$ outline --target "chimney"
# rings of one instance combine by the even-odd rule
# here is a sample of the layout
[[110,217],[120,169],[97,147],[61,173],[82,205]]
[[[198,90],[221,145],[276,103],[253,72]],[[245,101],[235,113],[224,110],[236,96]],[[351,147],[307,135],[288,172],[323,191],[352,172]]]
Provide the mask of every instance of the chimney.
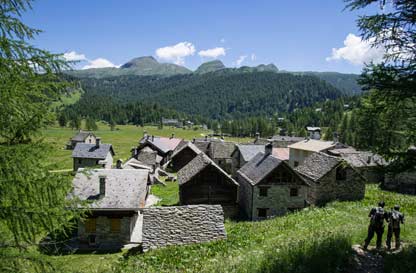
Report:
[[173,132],[171,135],[171,139],[172,139],[176,136],[175,135]]
[[266,145],[265,146],[265,154],[267,155],[271,155],[272,153],[273,148],[273,144],[270,142]]
[[122,169],[122,162],[123,162],[120,158],[118,161],[117,159],[116,166],[117,169]]
[[194,142],[196,141],[194,137],[192,140],[192,143],[196,143]]
[[151,140],[153,143],[154,139],[154,135],[153,134]]
[[372,157],[370,156],[368,156],[367,159],[367,164],[370,164],[371,162]]
[[258,132],[256,132],[255,136],[256,136],[255,138],[257,141],[260,137],[260,133]]
[[96,147],[99,148],[100,146],[101,138],[100,137],[96,137]]
[[205,141],[209,140],[208,139],[208,136],[206,134],[205,136]]
[[106,176],[99,176],[99,194],[100,198],[104,197],[105,196],[106,186]]

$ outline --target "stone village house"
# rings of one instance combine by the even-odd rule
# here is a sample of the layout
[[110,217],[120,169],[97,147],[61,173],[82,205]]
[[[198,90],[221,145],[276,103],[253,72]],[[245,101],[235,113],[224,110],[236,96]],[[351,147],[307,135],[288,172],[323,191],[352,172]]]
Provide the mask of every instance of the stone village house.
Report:
[[245,217],[251,220],[259,220],[274,216],[283,215],[289,211],[301,209],[307,205],[306,200],[307,198],[308,186],[304,179],[289,166],[287,162],[275,157],[272,153],[272,145],[271,143],[263,147],[263,152],[258,153],[237,172],[237,180],[240,185],[239,203]]
[[346,148],[328,150],[327,153],[331,155],[340,157],[346,161],[355,169],[360,172],[360,174],[366,178],[367,182],[372,183],[378,183],[384,181],[384,168],[387,164],[383,157],[380,156],[369,151],[359,151],[351,147]]
[[289,150],[289,164],[292,168],[302,164],[307,157],[314,153],[320,152],[324,152],[331,149],[336,148],[340,148],[345,147],[341,144],[336,142],[330,141],[324,141],[312,139],[307,139],[303,140],[294,144],[288,146]]
[[304,177],[310,187],[308,191],[308,196],[307,200],[310,204],[321,205],[334,200],[345,201],[360,200],[364,198],[365,190],[365,178],[346,161],[340,157],[336,157],[323,153],[318,152],[313,154],[306,158],[302,164],[295,168],[295,171]]
[[80,130],[74,137],[72,137],[67,145],[67,149],[72,150],[75,148],[76,144],[81,143],[91,144],[95,144],[96,142],[96,137],[93,133],[88,131],[84,131]]
[[239,186],[237,182],[233,179],[212,160],[208,156],[203,153],[200,153],[178,172],[179,196],[181,206],[182,205],[205,204],[222,205],[226,217],[233,217],[237,215],[238,211],[238,190]]
[[185,166],[191,161],[198,155],[203,152],[201,152],[193,143],[187,141],[185,142],[184,140],[184,143],[174,151],[173,155],[172,155],[169,167],[173,172],[177,172]]
[[[234,178],[238,170],[241,168],[255,156],[259,153],[265,151],[265,145],[255,144],[237,144],[232,154],[232,171],[231,173]],[[272,142],[273,148],[272,154],[276,157],[282,160],[289,160],[289,148],[275,148]]]
[[78,143],[72,153],[73,163],[73,170],[75,171],[80,168],[91,167],[95,167],[100,166],[106,169],[111,169],[113,162],[113,157],[115,154],[111,144],[105,144],[101,143],[100,137],[96,137],[96,144]]
[[78,227],[76,236],[79,246],[99,248],[117,248],[128,243],[138,243],[141,241],[142,229],[142,215],[140,211],[145,205],[149,189],[148,182],[149,173],[147,170],[103,169],[85,170],[81,169],[77,173],[73,181],[73,189],[72,196],[76,197],[82,200],[91,202],[87,207],[91,213],[86,220],[78,223]]
[[168,162],[174,150],[175,150],[182,140],[174,137],[173,133],[171,137],[164,137],[144,135],[144,136],[139,142],[139,146],[133,150],[133,157],[139,154],[142,149],[148,147],[157,152],[157,154],[161,157],[160,164],[161,166]]

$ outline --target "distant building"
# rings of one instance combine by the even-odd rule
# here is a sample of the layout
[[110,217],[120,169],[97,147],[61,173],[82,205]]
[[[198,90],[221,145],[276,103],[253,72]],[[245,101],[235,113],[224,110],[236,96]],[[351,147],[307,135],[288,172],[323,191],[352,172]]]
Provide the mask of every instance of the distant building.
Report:
[[100,138],[96,137],[96,144],[92,144],[80,143],[76,144],[75,148],[72,153],[73,163],[73,169],[75,172],[79,168],[94,167],[101,166],[102,168],[109,169],[113,166],[113,157],[115,154],[111,144],[102,144]]
[[80,130],[74,137],[72,137],[67,145],[67,149],[72,150],[75,148],[76,144],[81,143],[91,144],[95,144],[96,142],[96,137],[93,133],[88,131],[84,131]]
[[235,143],[231,142],[218,141],[214,141],[212,142],[211,142],[208,148],[207,155],[217,164],[225,171],[230,174],[232,170],[232,154],[235,148]]
[[295,168],[298,173],[304,177],[310,186],[308,193],[308,202],[312,204],[321,205],[334,200],[344,201],[351,200],[360,200],[364,198],[365,190],[365,178],[346,161],[344,159],[319,152],[316,152],[307,157],[302,164]]
[[175,150],[182,140],[174,137],[173,133],[171,137],[165,137],[145,135],[139,142],[139,146],[133,151],[133,158],[140,153],[140,151],[146,147],[148,147],[157,152],[157,156],[158,155],[162,158],[159,164],[163,165],[170,160],[171,155],[172,155],[174,150]]
[[73,181],[73,191],[71,195],[85,201],[93,201],[83,209],[89,209],[89,215],[87,219],[78,223],[77,236],[78,243],[82,246],[108,249],[121,248],[124,244],[141,242],[142,217],[140,210],[145,207],[147,195],[149,190],[148,185],[148,180],[149,172],[145,170],[101,169],[94,170],[82,170],[78,171]]
[[203,153],[200,153],[178,172],[178,177],[180,204],[182,205],[203,204],[218,204],[222,206],[226,217],[235,217],[238,213],[238,183],[233,179],[212,160],[208,156]]
[[321,128],[319,127],[306,126],[305,128],[307,131],[309,135],[309,138],[313,139],[318,140],[321,138]]
[[272,154],[272,145],[268,144],[264,149],[263,145],[263,151],[257,154],[237,172],[237,180],[240,185],[240,194],[239,198],[240,208],[243,210],[246,217],[251,220],[259,220],[274,216],[283,215],[287,212],[303,208],[307,205],[307,198],[308,186],[304,179],[297,173],[284,161],[279,159]]
[[314,153],[328,151],[326,150],[333,149],[341,144],[331,141],[324,141],[312,139],[305,139],[294,144],[288,145],[289,151],[289,163],[292,167],[296,167],[301,164],[302,164],[305,159],[309,156]]
[[286,148],[290,145],[303,140],[306,138],[302,137],[286,136],[281,136],[275,135],[268,139],[262,138],[259,137],[255,139],[254,144],[261,145],[265,145],[271,142],[272,143],[274,148]]
[[170,119],[162,118],[162,123],[164,126],[168,126],[177,127],[179,128],[183,126],[182,122],[177,119]]

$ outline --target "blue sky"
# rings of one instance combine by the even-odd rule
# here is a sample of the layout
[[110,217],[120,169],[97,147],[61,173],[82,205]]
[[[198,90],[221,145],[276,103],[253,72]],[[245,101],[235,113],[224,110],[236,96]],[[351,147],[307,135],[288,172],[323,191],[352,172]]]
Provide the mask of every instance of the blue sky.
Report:
[[331,71],[360,73],[363,62],[379,58],[380,54],[359,38],[356,23],[358,12],[343,11],[344,5],[343,0],[269,0],[244,1],[226,0],[192,0],[151,0],[125,0],[121,1],[111,0],[62,0],[58,1],[46,0],[38,0],[33,3],[33,10],[23,15],[23,22],[45,31],[32,42],[38,46],[56,52],[67,53],[67,58],[81,60],[77,68],[120,65],[135,57],[153,55],[160,61],[178,63],[195,70],[202,62],[218,58],[227,66],[256,65],[263,63],[273,63],[280,69],[294,71]]

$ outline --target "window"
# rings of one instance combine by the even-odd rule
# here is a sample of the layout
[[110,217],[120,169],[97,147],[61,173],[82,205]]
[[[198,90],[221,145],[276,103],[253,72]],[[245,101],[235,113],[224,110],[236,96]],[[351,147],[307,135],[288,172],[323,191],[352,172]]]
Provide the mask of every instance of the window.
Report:
[[89,143],[91,143],[91,139],[89,139]]
[[290,195],[291,197],[295,197],[299,195],[299,191],[298,188],[290,188]]
[[341,166],[336,169],[336,180],[346,180],[347,176],[347,173],[346,168],[345,168]]
[[119,233],[121,228],[121,219],[119,218],[110,218],[110,225],[111,223],[110,229],[111,233]]
[[298,161],[294,161],[294,167],[295,167],[299,166],[299,162]]
[[87,233],[95,233],[96,231],[96,218],[88,218],[85,222],[85,229]]
[[257,211],[257,216],[260,218],[266,218],[267,216],[267,210],[269,209],[265,208],[258,208]]
[[81,164],[82,162],[82,160],[80,159],[78,159],[78,164]]
[[259,187],[259,196],[264,197],[268,196],[268,189],[270,188],[266,187]]

